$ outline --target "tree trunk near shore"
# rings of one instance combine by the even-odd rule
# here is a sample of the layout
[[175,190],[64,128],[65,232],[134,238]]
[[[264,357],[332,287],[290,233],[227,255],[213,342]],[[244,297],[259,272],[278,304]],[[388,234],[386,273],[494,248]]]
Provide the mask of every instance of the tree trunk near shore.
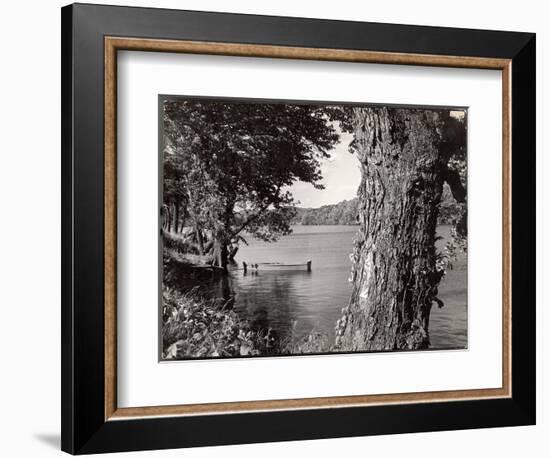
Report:
[[227,243],[222,240],[224,239],[219,238],[215,238],[213,248],[213,264],[218,267],[222,268],[225,271],[227,271],[228,261],[228,250]]
[[176,201],[176,203],[174,203],[174,213],[173,230],[176,235],[178,233],[179,215],[179,205]]
[[163,212],[164,216],[163,229],[169,231],[171,226],[171,211],[169,205],[164,204],[166,205],[163,205]]
[[448,157],[440,147],[439,119],[437,113],[426,110],[373,108],[354,108],[355,143],[354,148],[361,165],[362,179],[358,192],[360,226],[352,254],[353,265],[350,280],[353,285],[351,299],[336,327],[336,345],[340,350],[351,351],[410,350],[427,348],[429,344],[429,321],[432,304],[437,294],[437,288],[443,273],[436,268],[435,238],[438,209]]
[[231,250],[229,250],[228,256],[228,260],[231,262],[235,262],[235,257],[239,249],[238,245],[233,245],[235,246],[232,246]]
[[199,255],[203,256],[205,253],[204,241],[202,231],[197,223],[194,226],[195,235],[197,242],[199,251]]

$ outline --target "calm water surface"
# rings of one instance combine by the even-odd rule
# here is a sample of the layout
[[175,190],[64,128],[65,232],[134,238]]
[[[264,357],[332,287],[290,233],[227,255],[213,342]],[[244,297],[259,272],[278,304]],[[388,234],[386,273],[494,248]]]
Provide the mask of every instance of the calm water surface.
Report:
[[[256,326],[274,329],[279,335],[284,336],[292,332],[296,338],[315,330],[327,334],[333,341],[335,324],[341,313],[341,309],[347,305],[351,292],[351,285],[348,281],[351,264],[349,258],[353,240],[357,230],[357,226],[294,226],[292,235],[282,237],[276,244],[249,239],[249,246],[241,246],[237,258],[237,262],[277,262],[298,263],[312,260],[312,269],[310,273],[303,271],[272,272],[264,271],[245,274],[241,269],[231,272],[231,286],[235,294],[235,310]],[[440,309],[434,304],[431,314],[430,327],[430,340],[433,348],[463,348],[467,346],[467,330],[466,257],[462,254],[442,281],[439,290],[439,297],[446,305]],[[449,228],[441,225],[437,232],[444,237],[449,237]],[[444,240],[438,243],[444,245]]]

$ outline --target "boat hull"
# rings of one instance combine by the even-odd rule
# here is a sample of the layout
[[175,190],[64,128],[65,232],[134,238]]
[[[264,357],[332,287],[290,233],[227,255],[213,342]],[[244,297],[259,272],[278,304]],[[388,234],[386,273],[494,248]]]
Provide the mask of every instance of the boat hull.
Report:
[[311,272],[311,261],[307,261],[304,263],[289,264],[285,263],[252,263],[243,262],[243,268],[245,272],[249,270],[254,271],[304,271]]

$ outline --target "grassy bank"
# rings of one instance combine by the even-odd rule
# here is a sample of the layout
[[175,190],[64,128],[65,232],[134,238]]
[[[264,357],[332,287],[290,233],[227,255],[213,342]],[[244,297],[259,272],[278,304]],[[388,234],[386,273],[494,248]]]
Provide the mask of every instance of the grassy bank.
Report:
[[314,332],[298,340],[290,336],[280,341],[271,330],[255,330],[234,311],[226,308],[224,303],[218,300],[202,298],[197,289],[184,294],[180,293],[173,289],[163,288],[162,358],[168,360],[195,358],[279,355],[328,352],[330,348],[327,336]]
[[246,321],[241,319],[234,311],[226,309],[220,301],[203,299],[195,289],[183,295],[173,289],[163,288],[163,324],[162,333],[163,359],[174,359],[216,357],[251,356],[270,353],[272,349],[273,339],[268,332],[263,333],[252,330]]

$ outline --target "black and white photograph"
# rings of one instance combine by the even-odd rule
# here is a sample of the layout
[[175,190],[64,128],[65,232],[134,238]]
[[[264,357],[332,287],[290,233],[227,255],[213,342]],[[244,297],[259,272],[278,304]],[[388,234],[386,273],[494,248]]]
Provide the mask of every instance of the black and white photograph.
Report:
[[467,112],[466,108],[377,105],[344,103],[159,96],[161,190],[160,215],[162,282],[160,300],[161,360],[391,351],[467,349]]

